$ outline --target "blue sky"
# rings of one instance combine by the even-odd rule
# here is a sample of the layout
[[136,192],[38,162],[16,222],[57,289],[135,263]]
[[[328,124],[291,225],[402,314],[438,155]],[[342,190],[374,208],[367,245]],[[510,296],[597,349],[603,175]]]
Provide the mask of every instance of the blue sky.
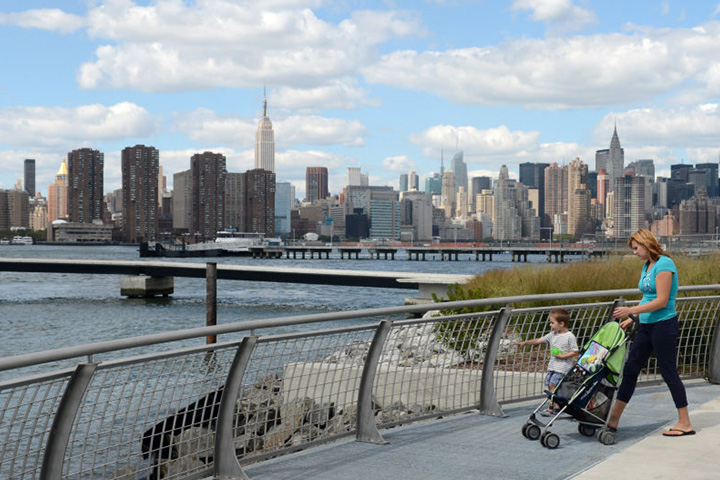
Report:
[[331,193],[338,193],[345,182],[346,166],[362,167],[373,185],[398,185],[399,174],[415,169],[422,178],[439,169],[441,151],[445,152],[446,167],[457,146],[465,152],[469,176],[496,176],[504,163],[514,175],[523,161],[567,163],[577,156],[594,168],[594,150],[608,148],[615,121],[627,161],[653,158],[657,174],[668,174],[670,164],[717,162],[720,157],[720,1],[458,0],[373,1],[289,0],[2,0],[0,8],[0,188],[11,188],[23,174],[23,159],[37,159],[37,189],[45,195],[64,156],[73,148],[92,147],[105,152],[105,192],[120,188],[120,150],[139,143],[159,148],[161,163],[171,185],[173,173],[188,169],[190,155],[207,150],[225,153],[229,171],[241,172],[253,167],[254,137],[266,84],[270,115],[276,135],[276,170],[278,181],[291,181],[302,199],[306,166],[328,166]]

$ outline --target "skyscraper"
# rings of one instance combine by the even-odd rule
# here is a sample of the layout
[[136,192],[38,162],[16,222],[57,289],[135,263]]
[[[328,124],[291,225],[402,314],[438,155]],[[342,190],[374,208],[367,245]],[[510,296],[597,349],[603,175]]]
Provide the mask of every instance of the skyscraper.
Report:
[[68,211],[69,221],[75,223],[92,223],[94,219],[102,221],[104,210],[103,192],[104,186],[104,154],[99,151],[88,148],[82,148],[68,153]]
[[624,171],[624,150],[621,146],[617,132],[617,127],[615,126],[608,153],[607,165],[606,169],[610,180],[610,185],[611,191],[613,191],[614,179],[622,176]]
[[225,203],[226,171],[226,157],[221,154],[207,151],[201,154],[196,154],[191,157],[191,233],[199,233],[204,240],[211,240],[216,238],[216,233],[225,228]]
[[263,116],[258,125],[256,134],[255,153],[255,169],[263,169],[273,173],[275,172],[275,151],[274,132],[267,111],[267,99],[265,95],[263,102]]
[[650,208],[646,203],[647,200],[646,191],[650,186],[648,178],[629,173],[621,177],[615,178],[612,183],[615,187],[613,192],[614,196],[614,236],[620,238],[628,238],[636,231],[641,228],[647,228],[646,211]]
[[415,191],[419,190],[419,177],[416,171],[412,170],[410,170],[408,174],[408,190],[411,191]]
[[369,186],[369,181],[368,174],[363,174],[360,167],[347,167],[346,172],[346,186]]
[[25,159],[24,164],[24,186],[30,197],[31,198],[35,196],[35,185],[36,165],[34,159]]
[[604,169],[602,169],[597,172],[597,199],[602,208],[599,209],[599,215],[600,219],[604,218],[606,210],[607,202],[607,195],[609,188],[609,177]]
[[455,179],[455,191],[458,192],[460,187],[464,187],[466,192],[468,189],[468,185],[467,166],[464,160],[464,151],[458,151],[453,157],[451,163],[451,169],[454,173]]
[[399,190],[400,192],[404,192],[408,191],[408,174],[402,173],[404,174],[400,174],[399,179]]
[[48,186],[48,215],[47,220],[48,224],[58,219],[65,219],[68,215],[68,170],[65,158],[63,158],[61,165],[55,177],[54,183]]
[[242,203],[240,223],[240,230],[244,232],[262,233],[267,237],[275,237],[275,206],[276,178],[274,173],[263,169],[253,169],[242,174],[241,186],[242,196]]
[[578,158],[574,158],[567,169],[568,175],[568,233],[571,235],[581,235],[584,233],[589,233],[589,206],[590,200],[589,193],[585,187],[588,166]]
[[328,187],[328,172],[327,167],[307,167],[306,172],[306,201],[310,203],[325,199],[329,196]]
[[276,182],[275,205],[275,235],[287,237],[291,231],[291,214],[293,202],[292,189],[292,184],[289,182]]
[[519,182],[530,188],[534,188],[538,189],[538,198],[537,213],[541,220],[541,223],[545,226],[551,225],[545,223],[545,168],[550,165],[546,163],[535,163],[528,162],[519,164]]
[[157,149],[151,146],[137,145],[133,147],[127,147],[121,151],[123,210],[123,238],[126,243],[137,243],[141,241],[153,241],[157,239],[159,217],[158,212],[158,195],[159,153]]
[[[568,206],[568,183],[567,166],[560,166],[556,163],[551,163],[545,170],[545,202],[544,206],[545,216],[544,224],[549,226],[555,224],[554,219],[556,215],[560,215],[567,212]],[[556,230],[553,234],[559,234]]]
[[26,191],[17,189],[11,190],[0,190],[0,229],[7,230],[14,228],[29,228],[30,218],[30,210],[29,197]]
[[[718,163],[704,163],[702,164],[696,164],[695,169],[697,171],[704,171],[705,173],[706,188],[708,197],[712,198],[720,196],[720,189],[718,173]],[[696,191],[698,187],[696,184]]]

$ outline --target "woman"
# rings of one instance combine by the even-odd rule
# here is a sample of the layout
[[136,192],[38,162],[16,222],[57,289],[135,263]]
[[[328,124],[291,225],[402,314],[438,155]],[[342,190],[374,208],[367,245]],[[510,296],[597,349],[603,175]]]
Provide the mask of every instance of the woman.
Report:
[[634,392],[639,374],[654,351],[661,374],[669,388],[678,413],[678,422],[671,428],[663,432],[663,436],[676,437],[695,434],[689,416],[686,392],[677,370],[677,340],[679,327],[675,304],[678,287],[678,276],[675,264],[663,250],[656,238],[650,231],[641,228],[629,239],[629,245],[635,255],[645,261],[638,286],[643,295],[640,304],[632,307],[618,307],[613,312],[613,316],[618,319],[627,319],[620,323],[623,330],[633,322],[628,318],[631,314],[640,316],[640,325],[636,334],[625,365],[621,384],[618,390],[617,399],[610,413],[607,426],[612,432],[616,430],[621,416]]

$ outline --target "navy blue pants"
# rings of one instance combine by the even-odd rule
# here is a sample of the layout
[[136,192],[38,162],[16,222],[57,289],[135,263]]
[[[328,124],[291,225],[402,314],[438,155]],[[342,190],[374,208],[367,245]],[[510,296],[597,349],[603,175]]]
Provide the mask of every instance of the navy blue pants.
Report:
[[633,395],[640,372],[646,365],[653,352],[655,353],[659,370],[671,393],[676,408],[688,407],[688,403],[685,388],[679,375],[677,367],[677,342],[679,327],[678,316],[668,320],[647,324],[640,324],[624,367],[622,381],[618,390],[617,399],[627,403]]

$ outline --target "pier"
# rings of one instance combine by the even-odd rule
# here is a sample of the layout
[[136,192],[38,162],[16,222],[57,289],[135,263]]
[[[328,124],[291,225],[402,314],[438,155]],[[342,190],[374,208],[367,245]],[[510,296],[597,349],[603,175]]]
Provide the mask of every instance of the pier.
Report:
[[315,259],[330,259],[333,254],[341,259],[402,260],[421,261],[432,260],[438,257],[442,261],[456,261],[467,258],[477,261],[493,261],[497,255],[510,255],[513,262],[527,262],[530,256],[544,256],[548,263],[563,263],[567,257],[582,256],[590,260],[607,256],[607,249],[584,244],[535,244],[523,245],[513,244],[492,246],[434,244],[418,246],[390,245],[259,245],[248,247],[248,251],[240,252],[215,248],[209,250],[185,251],[180,255],[174,250],[156,247],[152,255],[147,254],[148,248],[141,248],[141,256],[185,256],[205,257],[245,255],[255,258]]
[[[86,260],[47,259],[43,258],[7,258],[0,258],[0,271],[62,273],[74,273],[137,276],[158,278],[177,277],[207,278],[208,265],[216,265],[216,280],[239,280],[265,282],[294,283],[418,290],[418,298],[406,300],[410,303],[432,301],[432,292],[446,294],[448,286],[457,283],[465,283],[471,279],[473,275],[440,274],[405,272],[388,272],[353,270],[344,270],[223,265],[185,262],[150,261]],[[163,289],[160,294],[169,295],[167,282],[160,282]],[[139,288],[137,281],[127,287],[128,291]]]

